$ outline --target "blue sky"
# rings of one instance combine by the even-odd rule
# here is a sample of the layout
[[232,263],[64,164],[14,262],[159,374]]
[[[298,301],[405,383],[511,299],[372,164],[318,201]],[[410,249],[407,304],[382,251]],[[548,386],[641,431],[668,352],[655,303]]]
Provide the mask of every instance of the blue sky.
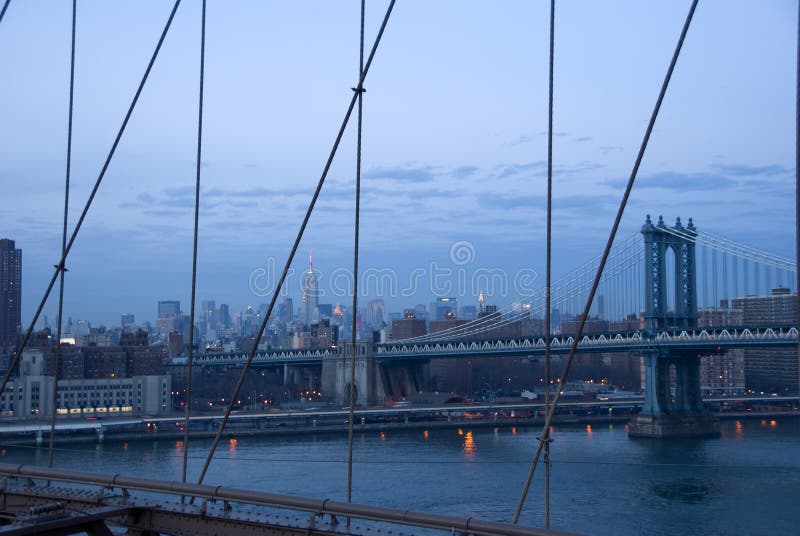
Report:
[[[362,268],[394,268],[404,281],[416,269],[452,265],[449,252],[454,242],[468,241],[475,252],[470,267],[543,271],[546,167],[548,1],[438,1],[407,0],[398,2],[366,83],[362,204]],[[253,271],[284,262],[357,79],[358,2],[222,2],[209,0],[198,299],[214,299],[236,310],[266,301],[250,289]],[[621,230],[623,236],[639,227],[646,213],[693,217],[698,226],[786,256],[794,257],[794,206],[796,1],[701,1],[642,166]],[[158,299],[180,299],[188,310],[199,53],[200,2],[184,1],[70,258],[65,315],[113,324],[128,310],[140,321],[153,319]],[[600,253],[690,2],[586,1],[558,2],[556,20],[554,182],[555,276]],[[16,239],[24,258],[23,317],[29,319],[57,260],[60,241],[66,142],[70,1],[13,2],[0,26],[0,181],[3,190],[0,236]],[[171,1],[110,2],[79,0],[71,226],[98,173],[169,12]],[[329,274],[352,263],[352,214],[355,164],[354,129],[349,128],[294,264],[301,273],[312,247],[316,266]],[[367,40],[371,44],[387,3],[368,1]],[[387,298],[391,309],[431,301],[434,294],[423,286],[415,296]],[[56,307],[53,299],[45,310],[52,317]],[[492,299],[510,303],[512,295]]]

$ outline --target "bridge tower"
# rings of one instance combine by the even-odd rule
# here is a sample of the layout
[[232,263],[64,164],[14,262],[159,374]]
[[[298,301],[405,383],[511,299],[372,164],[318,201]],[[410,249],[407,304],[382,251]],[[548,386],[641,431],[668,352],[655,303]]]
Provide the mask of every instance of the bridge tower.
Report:
[[[697,236],[696,229],[690,217],[687,226],[683,227],[678,217],[674,227],[668,228],[660,215],[657,225],[653,225],[648,214],[641,232],[644,237],[645,249],[645,311],[646,329],[653,330],[694,328],[697,322],[696,271],[695,243],[689,237]],[[668,267],[671,254],[674,254],[674,270],[672,270],[674,295],[672,300],[673,308],[670,308],[669,292],[667,283]]]
[[[701,397],[700,372],[700,353],[688,347],[684,350],[671,350],[655,349],[644,352],[645,384],[645,398],[642,411],[629,424],[629,436],[654,438],[719,435],[718,420],[705,411]],[[674,227],[668,228],[660,216],[657,224],[653,225],[648,214],[642,232],[645,248],[645,328],[653,337],[657,332],[694,329],[697,325],[696,270],[695,244],[691,238],[697,234],[691,218],[685,228],[678,217]],[[671,285],[666,284],[668,275],[674,278]],[[673,257],[675,262],[672,270],[667,270]],[[675,293],[670,296],[670,287]]]

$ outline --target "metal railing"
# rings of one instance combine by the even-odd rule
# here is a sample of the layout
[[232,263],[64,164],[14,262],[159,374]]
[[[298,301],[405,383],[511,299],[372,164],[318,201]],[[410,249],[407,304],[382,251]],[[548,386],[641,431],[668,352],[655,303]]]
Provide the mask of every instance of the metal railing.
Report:
[[[219,486],[205,485],[148,479],[116,475],[107,475],[78,471],[61,470],[29,465],[0,463],[0,476],[7,478],[42,479],[52,482],[66,483],[122,489],[127,492],[131,490],[175,496],[176,502],[187,496],[206,500],[308,512],[318,515],[329,515],[422,528],[448,531],[452,533],[507,536],[554,536],[572,534],[565,532],[483,520],[472,517],[461,517],[320,499],[309,498]],[[166,509],[167,505],[147,507]],[[19,487],[14,492],[21,493]]]

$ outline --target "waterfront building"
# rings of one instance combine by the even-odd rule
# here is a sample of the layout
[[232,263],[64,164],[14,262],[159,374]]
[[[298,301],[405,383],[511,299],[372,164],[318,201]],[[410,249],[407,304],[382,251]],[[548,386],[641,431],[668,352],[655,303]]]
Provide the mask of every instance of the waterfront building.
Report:
[[[797,393],[800,386],[798,375],[798,352],[796,348],[779,349],[761,348],[749,348],[744,351],[745,380],[746,387],[756,392]],[[744,325],[753,327],[764,326],[789,326],[796,325],[798,304],[797,293],[790,293],[788,288],[780,287],[772,290],[770,296],[750,296],[733,298],[733,309],[741,309],[742,321]]]
[[[167,413],[170,408],[171,380],[169,374],[155,375],[139,375],[126,378],[67,379],[59,380],[56,413],[61,416],[87,416],[133,414],[154,414]],[[0,398],[0,406],[3,416],[26,417],[52,414],[52,403],[55,378],[46,374],[44,353],[37,349],[29,349],[24,352],[20,365],[20,375],[8,383]]]

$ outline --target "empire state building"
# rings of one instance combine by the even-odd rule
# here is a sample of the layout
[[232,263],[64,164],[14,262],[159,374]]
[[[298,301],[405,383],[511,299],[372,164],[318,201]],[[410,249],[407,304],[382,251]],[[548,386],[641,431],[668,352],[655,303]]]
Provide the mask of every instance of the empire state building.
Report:
[[318,302],[319,294],[317,277],[313,270],[312,255],[309,250],[309,265],[304,277],[303,284],[303,295],[302,299],[303,309],[303,315],[302,319],[304,324],[309,326],[318,321]]

